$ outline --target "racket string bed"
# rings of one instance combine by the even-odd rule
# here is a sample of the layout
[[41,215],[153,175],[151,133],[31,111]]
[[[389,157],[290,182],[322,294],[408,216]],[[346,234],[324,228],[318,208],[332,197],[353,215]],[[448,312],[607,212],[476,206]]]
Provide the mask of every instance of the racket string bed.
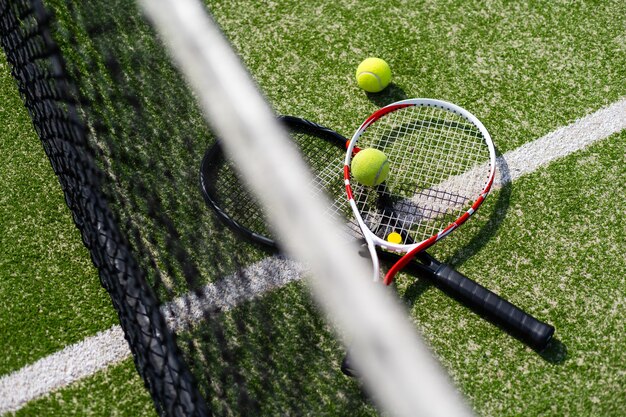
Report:
[[[476,127],[459,115],[433,107],[414,106],[410,108],[389,113],[371,125],[359,138],[359,148],[374,147],[386,153],[389,159],[392,173],[386,187],[391,195],[392,208],[395,215],[383,220],[385,227],[379,228],[377,234],[382,239],[386,238],[380,234],[400,225],[406,229],[400,231],[409,234],[416,241],[424,240],[443,228],[469,208],[473,198],[479,195],[486,184],[485,177],[477,179],[471,175],[471,170],[490,158],[482,136]],[[370,205],[368,198],[354,198],[362,212],[376,211],[381,208]],[[369,213],[368,218],[376,218]],[[403,221],[397,221],[396,217],[400,217]]]

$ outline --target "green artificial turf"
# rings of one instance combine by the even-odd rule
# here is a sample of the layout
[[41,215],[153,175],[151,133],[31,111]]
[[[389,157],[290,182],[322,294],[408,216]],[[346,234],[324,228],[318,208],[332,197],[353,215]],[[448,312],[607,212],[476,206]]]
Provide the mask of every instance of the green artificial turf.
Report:
[[[425,339],[477,414],[489,416],[582,415],[618,416],[626,405],[622,390],[624,379],[622,365],[626,359],[626,343],[622,337],[626,307],[623,296],[625,259],[619,255],[626,238],[614,231],[614,222],[624,222],[626,216],[617,195],[626,176],[623,147],[626,136],[624,132],[527,176],[491,196],[474,221],[465,225],[456,238],[445,239],[435,253],[442,259],[450,259],[459,270],[556,327],[555,339],[544,353],[535,352],[441,293],[425,281],[404,275],[397,280],[396,288]],[[306,379],[297,403],[333,415],[376,415],[374,408],[355,391],[343,404],[313,401],[327,390],[334,389],[350,392],[351,381],[330,373],[323,364],[327,357],[336,365],[342,357],[326,328],[309,308],[294,310],[292,306],[307,306],[296,283],[258,302],[249,303],[224,316],[226,332],[234,332],[236,317],[245,317],[251,310],[267,309],[276,320],[267,334],[252,333],[232,346],[242,373],[253,378],[263,375],[263,364],[253,360],[269,342],[285,355],[272,371],[278,383],[281,375],[300,375]],[[111,378],[104,382],[100,373],[84,382],[32,404],[23,412],[44,411],[50,415],[71,415],[93,409],[93,415],[100,415],[108,401],[92,400],[102,385],[115,387],[124,396],[123,378]],[[267,413],[276,412],[294,401],[293,397],[285,398],[259,388],[258,397]],[[123,415],[138,404],[123,402],[112,411]],[[204,369],[216,370],[227,365],[216,356]],[[301,374],[303,362],[311,374]],[[541,239],[534,234],[544,231]]]
[[[625,7],[624,2],[583,3],[535,2],[524,4],[505,2],[388,2],[384,4],[357,2],[317,2],[315,6],[292,2],[208,2],[210,9],[272,105],[280,113],[299,115],[323,123],[349,136],[369,113],[382,105],[407,97],[434,97],[458,103],[478,116],[490,130],[499,152],[507,152],[574,121],[626,95],[626,44],[623,34]],[[604,143],[533,174],[494,194],[473,223],[434,251],[442,258],[450,260],[464,272],[557,328],[556,341],[542,357],[424,283],[412,284],[410,277],[400,281],[403,297],[411,307],[417,324],[479,415],[618,415],[625,405],[623,368],[625,345],[620,335],[624,327],[624,261],[618,250],[624,247],[623,210],[624,137],[622,133]],[[381,94],[365,94],[357,88],[353,74],[359,62],[368,55],[387,59],[393,71],[393,84]],[[597,163],[604,159],[605,170]]]
[[[576,3],[545,1],[525,3],[502,1],[391,1],[383,3],[372,1],[319,1],[313,6],[306,2],[284,1],[275,2],[221,1],[207,1],[209,8],[274,107],[280,112],[304,116],[323,123],[346,135],[351,134],[370,113],[380,106],[402,98],[429,97],[451,101],[464,107],[479,117],[491,132],[500,151],[506,152],[564,125],[624,96],[626,79],[624,27],[625,3],[621,1]],[[388,61],[393,72],[392,86],[379,94],[366,94],[357,87],[355,79],[356,66],[367,56],[377,56]]]
[[96,271],[73,223],[61,189],[21,100],[3,54],[0,58],[0,127],[0,153],[3,159],[0,169],[0,343],[3,354],[0,360],[0,375],[20,368],[97,332],[108,328],[117,321],[106,291],[101,287]]
[[[477,115],[490,131],[500,152],[510,151],[626,96],[626,40],[624,36],[625,2],[531,2],[391,1],[384,4],[375,1],[257,2],[239,1],[208,1],[209,8],[276,112],[307,117],[349,135],[369,113],[381,106],[408,97],[434,97],[455,102]],[[623,132],[524,177],[492,194],[474,220],[432,250],[440,258],[451,262],[462,272],[556,327],[556,338],[546,352],[538,354],[422,281],[403,274],[395,285],[414,322],[479,416],[589,415],[618,416],[626,407],[624,366],[626,362],[624,276],[625,218],[623,185],[626,179]],[[65,205],[62,194],[16,92],[4,60],[0,66],[0,148],[6,162],[0,168],[0,346],[6,353],[0,365],[2,375],[112,325],[116,319]],[[293,284],[262,300],[241,307],[221,317],[233,353],[243,350],[237,362],[252,381],[250,387],[269,414],[302,407],[330,415],[375,415],[373,407],[359,395],[355,385],[334,372],[343,352],[304,296],[301,284]],[[150,401],[130,361],[123,363],[26,406],[19,415],[152,415]],[[125,54],[119,59],[130,74],[124,85],[140,92],[147,103],[146,113],[161,133],[202,132],[199,114],[190,103],[160,97],[159,79],[178,86],[179,80],[155,53],[152,73],[135,73]],[[105,92],[114,80],[89,76],[103,65],[80,22],[73,22],[61,1],[49,0],[66,26],[74,24],[81,50],[62,44],[89,96],[98,97],[98,88]],[[387,59],[393,71],[393,84],[381,94],[366,94],[357,88],[353,74],[359,62],[368,55]],[[253,356],[272,340],[274,354],[292,355],[272,372],[273,383],[295,379],[297,398],[262,391],[255,378],[267,371]],[[252,333],[239,340],[236,318],[277,317],[265,334]],[[106,123],[136,116],[119,110],[124,104],[104,102],[100,110]],[[223,369],[225,363],[185,352],[194,370]],[[188,114],[190,126],[166,126],[158,115],[179,112]],[[153,47],[152,40],[115,38],[116,49]],[[189,162],[163,143],[163,153],[173,153],[174,168]],[[218,409],[234,399],[234,387],[215,402]],[[311,364],[306,384],[297,376],[303,364]],[[348,395],[340,402],[328,403],[335,389]],[[181,223],[196,213],[183,204]],[[115,8],[132,14],[132,6],[119,3]],[[200,259],[210,245],[195,245]],[[92,67],[79,61],[93,56]],[[195,335],[182,332],[181,341]],[[266,324],[249,324],[257,331]]]

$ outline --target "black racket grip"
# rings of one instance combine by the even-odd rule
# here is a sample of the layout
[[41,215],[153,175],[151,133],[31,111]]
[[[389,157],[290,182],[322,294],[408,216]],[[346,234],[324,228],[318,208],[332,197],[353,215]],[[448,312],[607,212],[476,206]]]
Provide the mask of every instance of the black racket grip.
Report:
[[537,351],[542,351],[547,345],[555,331],[554,327],[538,320],[496,294],[461,274],[447,264],[441,264],[434,274],[434,285],[449,295],[464,304],[478,314],[486,318]]

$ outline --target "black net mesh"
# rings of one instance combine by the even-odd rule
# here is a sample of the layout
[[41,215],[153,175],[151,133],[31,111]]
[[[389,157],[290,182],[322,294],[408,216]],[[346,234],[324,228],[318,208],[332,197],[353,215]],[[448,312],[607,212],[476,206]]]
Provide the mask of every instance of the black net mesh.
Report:
[[161,415],[361,415],[375,412],[361,396],[359,386],[338,372],[343,353],[299,279],[299,268],[244,241],[222,226],[205,204],[199,189],[198,171],[204,152],[215,140],[195,104],[193,96],[169,60],[161,44],[132,1],[120,0],[0,0],[0,36],[20,92],[62,187],[78,228],[115,306],[138,369]]

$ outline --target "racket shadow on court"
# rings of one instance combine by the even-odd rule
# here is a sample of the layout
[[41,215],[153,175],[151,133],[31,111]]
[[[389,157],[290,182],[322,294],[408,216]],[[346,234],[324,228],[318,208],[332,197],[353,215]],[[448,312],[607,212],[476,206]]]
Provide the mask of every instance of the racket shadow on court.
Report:
[[[484,224],[468,243],[454,252],[449,258],[449,263],[456,269],[463,265],[466,261],[476,254],[495,236],[506,217],[510,204],[510,199],[512,191],[512,182],[508,165],[500,153],[496,149],[497,157],[497,168],[500,174],[501,184],[497,194],[492,195],[496,200],[490,213]],[[425,276],[417,271],[407,271],[424,279],[411,281],[402,298],[408,306],[413,305],[422,294],[433,285]],[[553,337],[544,350],[537,353],[546,361],[555,364],[561,364],[567,359],[567,348],[558,338]],[[495,323],[488,317],[481,315],[481,317],[510,334],[507,330]]]

